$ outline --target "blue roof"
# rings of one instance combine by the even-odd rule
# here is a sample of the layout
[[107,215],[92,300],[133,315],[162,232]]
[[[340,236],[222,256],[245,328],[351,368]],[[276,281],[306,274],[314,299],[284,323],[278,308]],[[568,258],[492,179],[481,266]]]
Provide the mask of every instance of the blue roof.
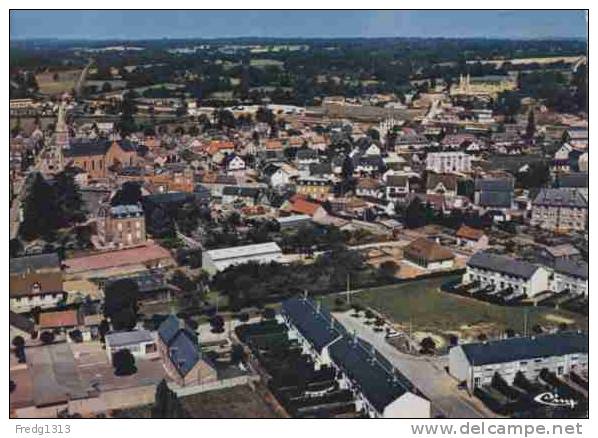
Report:
[[181,376],[185,376],[195,365],[201,357],[201,354],[198,343],[198,338],[195,332],[189,328],[185,322],[174,315],[171,315],[161,323],[158,329],[158,334],[162,340],[168,347],[170,360],[177,369]]
[[321,352],[322,348],[341,336],[341,332],[342,326],[334,320],[328,312],[322,309],[318,312],[316,305],[311,300],[295,297],[285,300],[282,304],[282,312],[288,317],[301,333],[316,350]]
[[182,320],[171,314],[170,316],[161,323],[158,329],[158,333],[163,342],[167,345],[170,345],[180,331],[185,332],[187,336],[191,339],[197,344],[198,342],[198,338],[195,332]]
[[330,345],[329,350],[332,359],[345,375],[353,381],[363,395],[379,413],[383,412],[386,406],[407,392],[416,390],[410,381],[391,365],[372,345],[358,337],[352,337],[340,323],[334,319],[328,311],[322,308],[318,311],[316,305],[312,300],[295,297],[282,302],[282,313],[289,318],[311,345],[320,352],[325,345]]
[[516,337],[492,342],[465,344],[460,346],[468,359],[471,365],[477,366],[489,364],[495,364],[546,357],[580,353],[588,353],[589,338],[586,334],[575,332],[563,332],[554,334],[541,335],[534,337]]
[[357,386],[365,397],[380,414],[386,407],[407,392],[413,390],[411,385],[394,367],[387,368],[387,360],[378,360],[382,358],[376,350],[368,348],[366,343],[358,338],[354,340],[346,336],[330,346],[330,354],[335,363]]
[[178,371],[181,376],[184,376],[194,367],[201,357],[200,351],[198,346],[184,331],[179,330],[169,345],[169,356],[171,361]]

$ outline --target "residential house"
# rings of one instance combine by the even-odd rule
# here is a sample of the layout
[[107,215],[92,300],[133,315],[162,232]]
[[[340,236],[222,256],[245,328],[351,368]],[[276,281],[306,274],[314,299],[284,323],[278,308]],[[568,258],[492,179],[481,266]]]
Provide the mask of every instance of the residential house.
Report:
[[43,312],[39,314],[39,321],[37,325],[39,331],[57,331],[66,332],[79,327],[83,322],[81,316],[77,310],[64,310],[62,311],[57,311]]
[[144,244],[147,240],[145,224],[145,217],[141,205],[120,205],[116,206],[104,206],[99,209],[98,216],[96,221],[98,238],[100,245],[113,248],[125,248]]
[[10,276],[9,285],[10,309],[18,313],[27,312],[36,307],[44,309],[56,307],[61,302],[65,300],[67,295],[63,290],[63,274],[59,258],[56,253],[10,258],[9,265]]
[[222,203],[227,204],[242,203],[246,205],[255,205],[259,202],[259,198],[262,192],[262,191],[259,187],[249,186],[225,186],[222,191]]
[[319,156],[317,151],[312,149],[298,149],[295,159],[297,165],[302,166],[307,166],[313,163],[319,163]]
[[162,359],[168,375],[180,386],[194,386],[214,382],[218,380],[216,369],[207,361],[200,347],[197,334],[182,320],[171,314],[168,318],[161,323],[158,329],[157,344],[159,354]]
[[225,157],[224,162],[225,167],[227,172],[237,172],[246,170],[246,165],[245,161],[239,156],[235,154],[230,154]]
[[496,372],[509,384],[513,384],[518,373],[522,373],[524,377],[533,382],[544,368],[558,376],[566,375],[572,372],[583,373],[588,371],[588,356],[589,342],[588,335],[575,332],[561,332],[553,334],[546,334],[529,337],[514,337],[488,342],[464,344],[449,349],[449,373],[459,381],[465,383],[471,393],[475,388],[491,384]]
[[573,294],[587,297],[589,291],[588,287],[589,273],[589,269],[588,264],[582,260],[558,259],[553,266],[553,277],[551,281],[550,289],[556,292],[568,291]]
[[296,192],[297,194],[316,199],[324,199],[328,197],[332,190],[333,185],[331,180],[326,178],[310,177],[305,177],[303,178],[298,178],[296,184]]
[[471,157],[469,154],[462,152],[431,152],[427,154],[426,161],[426,169],[439,173],[452,173],[450,172],[462,173],[471,171]]
[[458,240],[458,244],[464,246],[469,249],[476,251],[482,250],[487,248],[489,241],[488,237],[483,230],[478,229],[470,227],[466,225],[462,225],[456,232],[456,236]]
[[575,231],[583,231],[587,229],[588,223],[588,200],[579,189],[571,188],[542,188],[532,203],[532,209],[531,224],[542,228],[560,232]]
[[487,179],[478,179],[475,181],[474,202],[484,212],[493,211],[497,211],[503,214],[506,220],[510,220],[510,213],[514,206],[513,194],[514,192],[514,182],[512,178],[491,178]]
[[450,269],[453,268],[455,256],[450,250],[428,239],[422,237],[415,240],[405,247],[403,252],[405,260],[409,261],[423,268],[430,270]]
[[443,173],[441,174],[429,172],[427,175],[426,186],[426,194],[440,194],[449,197],[453,197],[457,195],[458,178],[457,175],[450,173]]
[[510,257],[481,251],[474,254],[467,263],[465,272],[463,278],[463,284],[475,283],[482,287],[487,287],[501,291],[509,289],[516,295],[526,296],[531,298],[545,291],[549,290],[549,283],[550,273],[545,267],[530,263],[526,261],[514,259]]
[[356,186],[356,195],[362,197],[377,199],[381,199],[384,195],[384,185],[380,180],[372,178],[366,177],[358,179]]
[[405,200],[410,191],[409,184],[409,179],[407,175],[387,174],[385,180],[385,196],[387,201],[391,201],[395,202]]

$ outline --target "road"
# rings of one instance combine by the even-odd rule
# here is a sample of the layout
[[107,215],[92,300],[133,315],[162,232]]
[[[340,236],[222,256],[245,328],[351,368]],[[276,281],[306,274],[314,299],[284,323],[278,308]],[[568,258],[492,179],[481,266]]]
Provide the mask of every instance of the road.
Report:
[[81,73],[74,88],[74,92],[75,96],[79,96],[82,87],[85,82],[85,80],[90,68],[93,63],[93,59],[90,59],[88,63],[84,68]]
[[418,388],[432,403],[433,411],[440,412],[445,418],[480,418],[497,417],[478,400],[468,396],[466,392],[457,388],[457,382],[444,370],[448,363],[448,356],[436,357],[413,356],[401,352],[391,345],[387,343],[384,337],[384,332],[380,333],[374,332],[371,327],[363,324],[361,318],[354,318],[348,313],[335,313],[334,316],[346,327],[349,332],[353,332],[371,344]]

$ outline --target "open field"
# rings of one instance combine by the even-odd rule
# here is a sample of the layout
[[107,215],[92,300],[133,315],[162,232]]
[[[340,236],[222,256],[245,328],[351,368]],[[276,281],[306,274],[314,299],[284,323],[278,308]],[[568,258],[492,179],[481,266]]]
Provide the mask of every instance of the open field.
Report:
[[[185,411],[189,414],[191,418],[281,418],[268,404],[264,399],[265,390],[259,388],[254,391],[248,385],[243,385],[220,390],[206,392],[180,398]],[[115,416],[118,418],[150,418],[151,414],[151,406],[144,406],[121,411]]]
[[70,70],[55,72],[46,72],[36,75],[36,80],[38,84],[40,93],[47,94],[52,95],[71,91],[75,86],[78,79],[82,71],[81,69],[73,69],[75,70]]
[[[427,332],[445,335],[453,333],[462,338],[474,337],[483,332],[490,337],[501,335],[508,327],[519,333],[523,332],[525,313],[527,312],[528,333],[534,325],[539,324],[544,328],[557,327],[560,322],[571,321],[576,328],[587,330],[588,319],[579,315],[565,311],[539,307],[508,307],[488,303],[439,291],[439,287],[445,282],[456,277],[453,275],[370,289],[351,295],[351,302],[370,307],[378,311],[393,321],[402,329],[408,330],[411,322],[413,332]],[[332,308],[333,298],[327,297],[327,305]]]

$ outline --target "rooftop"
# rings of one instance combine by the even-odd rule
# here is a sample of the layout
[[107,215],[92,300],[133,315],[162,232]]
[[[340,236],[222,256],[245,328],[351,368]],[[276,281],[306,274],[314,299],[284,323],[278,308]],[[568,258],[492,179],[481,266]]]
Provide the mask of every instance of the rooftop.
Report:
[[56,270],[60,269],[60,261],[57,253],[49,253],[48,254],[44,254],[28,256],[16,258],[11,258],[9,262],[9,268],[10,274],[23,274],[36,271],[45,270]]
[[118,332],[110,333],[105,336],[106,344],[112,347],[120,347],[137,344],[153,342],[154,339],[150,331],[145,330],[135,330],[137,331]]
[[264,243],[219,249],[207,251],[206,254],[214,261],[225,260],[225,259],[246,257],[264,254],[269,254],[283,251],[275,242]]
[[517,277],[528,279],[535,273],[539,266],[533,264],[525,261],[513,259],[509,257],[486,252],[476,252],[470,259],[467,264],[470,266],[478,268],[485,269]]
[[574,332],[561,332],[561,333],[542,335],[534,337],[516,337],[495,341],[480,343],[464,344],[460,346],[463,350],[471,365],[478,366],[482,365],[502,363],[546,357],[588,352],[589,337],[585,334]]

